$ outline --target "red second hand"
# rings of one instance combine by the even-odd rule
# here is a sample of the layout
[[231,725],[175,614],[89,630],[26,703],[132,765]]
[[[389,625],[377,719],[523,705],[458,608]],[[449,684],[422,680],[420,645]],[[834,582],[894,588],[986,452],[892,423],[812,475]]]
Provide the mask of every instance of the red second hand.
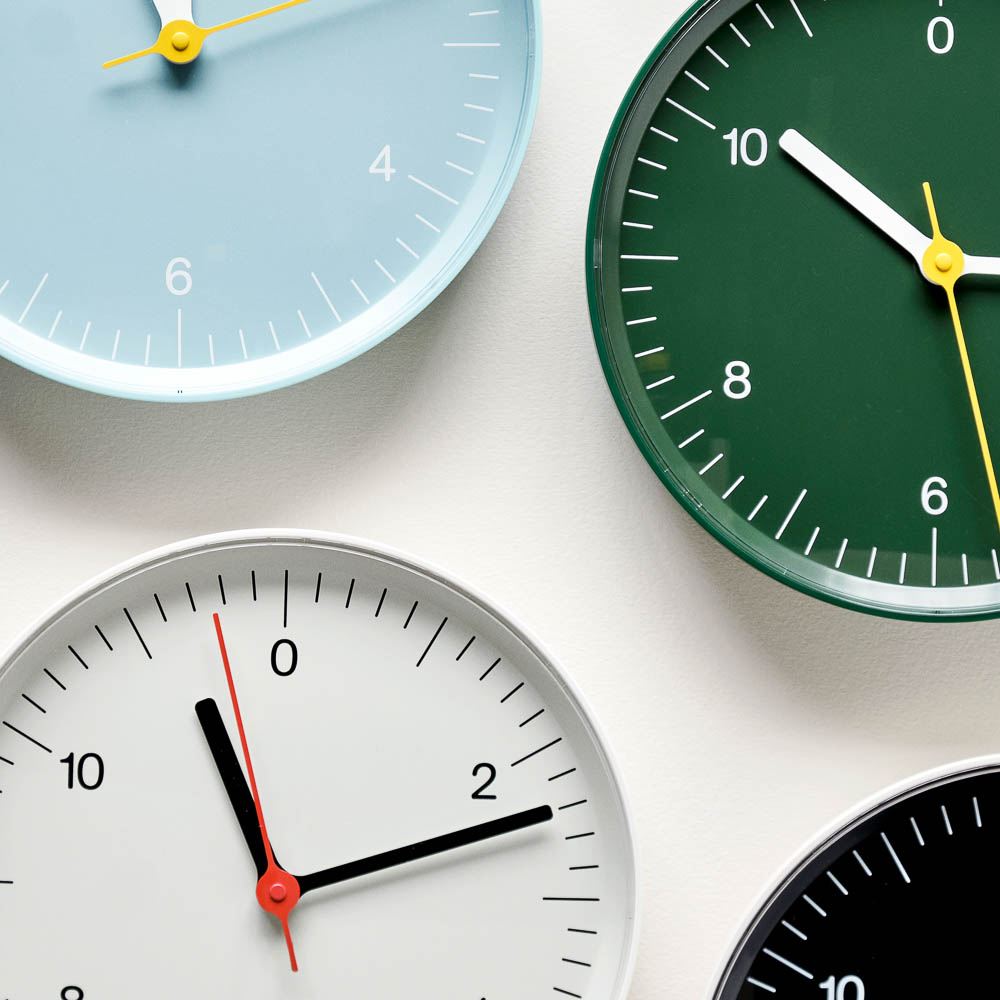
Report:
[[278,866],[275,860],[266,827],[227,651],[218,613],[213,617],[239,735],[268,865],[266,872],[259,880],[256,889],[256,897],[261,907],[280,921],[284,933],[293,972],[297,972],[298,968],[288,920],[290,913],[298,903],[301,893],[297,879]]

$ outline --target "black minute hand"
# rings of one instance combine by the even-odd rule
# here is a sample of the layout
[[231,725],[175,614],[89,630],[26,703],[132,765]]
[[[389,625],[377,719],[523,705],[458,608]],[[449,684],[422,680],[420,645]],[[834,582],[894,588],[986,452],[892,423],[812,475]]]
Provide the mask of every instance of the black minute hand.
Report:
[[215,700],[206,698],[195,705],[195,710],[206,740],[257,870],[258,879],[263,877],[269,867],[253,798]]
[[302,894],[323,887],[339,883],[509,833],[552,820],[554,815],[551,807],[546,805],[530,809],[502,818],[486,822],[461,830],[304,876],[299,876],[298,880]]

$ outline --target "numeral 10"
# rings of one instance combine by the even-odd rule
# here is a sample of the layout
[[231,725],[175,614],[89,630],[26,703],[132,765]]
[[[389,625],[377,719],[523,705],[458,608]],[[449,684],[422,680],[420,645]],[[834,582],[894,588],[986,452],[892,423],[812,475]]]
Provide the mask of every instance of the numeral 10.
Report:
[[[854,975],[849,975],[839,979],[832,976],[819,984],[819,988],[825,991],[827,1000],[864,1000],[865,994],[865,988],[861,979]],[[853,987],[852,994],[848,993],[848,987]]]

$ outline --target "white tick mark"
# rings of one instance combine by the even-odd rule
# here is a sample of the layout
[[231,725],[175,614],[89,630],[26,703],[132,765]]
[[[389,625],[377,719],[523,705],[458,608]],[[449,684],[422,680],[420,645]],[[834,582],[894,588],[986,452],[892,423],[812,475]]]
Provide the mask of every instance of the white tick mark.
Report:
[[839,569],[843,560],[847,547],[848,539],[844,538],[841,545],[837,559],[835,563],[835,568]]
[[902,877],[908,885],[911,880],[888,838],[886,834],[882,832],[881,837]]
[[48,279],[49,275],[47,272],[39,283],[18,320],[19,324],[22,324],[35,302]]
[[699,471],[699,476],[703,476],[711,469],[723,459],[724,455],[723,453],[719,453]]
[[725,68],[730,68],[730,64],[723,58],[710,46],[705,46],[706,50]]
[[712,130],[717,130],[715,125],[673,99],[668,97],[666,102],[701,124]]
[[785,920],[780,921],[783,926],[795,935],[801,940],[808,940],[807,935],[802,932]]
[[741,474],[737,479],[723,494],[722,498],[727,501],[732,494],[745,480],[745,476]]
[[775,537],[776,540],[780,540],[801,505],[807,494],[807,490],[803,489],[784,520]]
[[311,339],[312,335],[305,318],[301,310],[297,310],[297,314],[300,320],[300,322],[308,339]]
[[651,126],[650,131],[663,138],[675,143],[679,142],[679,139],[671,134],[659,129]]
[[355,289],[366,304],[366,305],[370,305],[370,300],[358,284],[356,280],[352,278],[350,281],[351,284]]
[[812,974],[768,948],[763,948],[762,952],[780,963],[804,977],[810,980],[814,978]]
[[707,390],[682,404],[660,417],[664,421],[682,411],[706,398],[712,394],[712,390]]
[[818,525],[814,530],[804,553],[807,557],[810,555],[820,532],[820,528]]
[[419,254],[415,251],[400,238],[396,236],[396,243],[412,256],[414,259],[419,260],[420,258]]
[[374,262],[377,266],[393,284],[397,283],[396,279],[382,264],[378,259],[375,259]]
[[335,317],[338,323],[342,322],[341,316],[332,303],[324,287],[318,278],[315,272],[311,272],[311,276],[316,286],[330,310]]
[[747,519],[751,523],[764,506],[770,497],[765,494],[758,502]]
[[419,186],[432,193],[438,197],[456,206],[459,204],[457,200],[413,175],[408,175],[408,179]]
[[801,12],[795,0],[788,0],[799,19],[808,36],[812,39],[813,33]]
[[751,47],[751,43],[749,41],[737,27],[731,23],[729,25],[732,30],[740,40],[746,47]]

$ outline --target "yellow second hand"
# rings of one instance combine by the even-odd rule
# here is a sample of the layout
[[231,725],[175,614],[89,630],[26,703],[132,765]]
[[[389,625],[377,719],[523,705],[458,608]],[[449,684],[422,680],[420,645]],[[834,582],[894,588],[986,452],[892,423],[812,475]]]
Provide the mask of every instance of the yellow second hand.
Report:
[[191,22],[182,20],[171,22],[164,26],[156,42],[150,47],[123,57],[104,63],[101,68],[111,68],[153,54],[159,54],[170,61],[180,64],[190,63],[199,55],[205,38],[212,34],[309,2],[309,0],[286,0],[280,4],[207,28],[203,28]]
[[957,305],[955,286],[964,269],[964,255],[959,246],[943,238],[939,225],[930,184],[925,182],[923,187],[933,232],[933,239],[924,256],[923,268],[931,281],[942,286],[946,292],[967,388],[998,526],[1000,530],[1000,492],[990,451],[981,410]]

